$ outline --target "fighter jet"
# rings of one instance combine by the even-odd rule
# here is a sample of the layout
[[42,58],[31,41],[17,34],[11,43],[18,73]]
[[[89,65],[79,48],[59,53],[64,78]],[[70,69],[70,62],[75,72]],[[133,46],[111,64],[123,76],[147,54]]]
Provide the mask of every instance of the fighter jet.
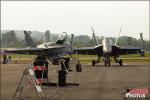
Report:
[[[72,35],[71,39],[71,42],[69,43],[65,43],[66,39],[67,39],[68,35],[66,32],[62,32],[60,36],[59,36],[55,42],[46,42],[42,43],[44,44],[36,45],[30,36],[30,33],[32,32],[28,31],[24,31],[25,39],[26,43],[28,47],[24,48],[20,48],[5,50],[5,53],[9,53],[24,54],[36,54],[36,55],[44,53],[45,54],[46,54],[49,59],[54,59],[66,54],[70,54],[73,53],[72,47],[73,35],[72,33],[71,37]],[[44,41],[45,41],[46,37],[44,37]],[[45,36],[47,36],[46,34]]]
[[95,66],[95,63],[100,61],[100,58],[103,57],[104,63],[105,66],[109,65],[110,66],[111,57],[115,59],[114,60],[117,64],[118,62],[121,67],[123,65],[123,63],[122,59],[119,59],[119,55],[134,54],[142,53],[141,52],[141,48],[137,47],[133,47],[121,46],[117,45],[119,36],[122,28],[120,28],[119,34],[117,39],[115,43],[116,44],[113,44],[111,39],[109,37],[105,37],[102,41],[102,44],[98,44],[97,40],[96,39],[93,27],[91,27],[92,29],[93,35],[95,42],[96,46],[92,47],[77,48],[73,50],[75,51],[74,52],[77,54],[84,54],[97,55],[98,57],[98,61],[92,60],[92,65]]

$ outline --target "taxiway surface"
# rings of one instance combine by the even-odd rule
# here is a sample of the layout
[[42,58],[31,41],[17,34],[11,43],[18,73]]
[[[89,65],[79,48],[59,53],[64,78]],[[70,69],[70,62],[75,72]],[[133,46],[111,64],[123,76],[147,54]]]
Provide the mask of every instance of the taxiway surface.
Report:
[[[74,67],[72,72],[70,72],[67,76],[67,83],[77,83],[80,85],[78,86],[57,87],[43,87],[42,90],[43,90],[45,95],[48,99],[49,100],[123,100],[124,95],[120,95],[127,90],[124,90],[129,87],[133,87],[137,88],[146,87],[148,88],[150,84],[149,76],[150,74],[150,63],[138,63],[131,62],[129,63],[125,63],[125,65],[121,67],[118,65],[114,64],[113,63],[111,67],[106,67],[102,64],[97,65],[93,68],[90,64],[86,64],[82,65],[84,71],[80,72],[76,72]],[[11,100],[20,79],[22,75],[23,70],[27,67],[27,64],[1,64],[1,100]],[[22,95],[28,100],[33,100],[38,99],[40,100],[36,92],[33,87],[27,88],[27,86],[26,86]],[[56,82],[57,84],[58,78],[57,73],[56,75],[49,67],[49,81],[52,82]],[[55,66],[55,69],[58,70],[58,66]]]

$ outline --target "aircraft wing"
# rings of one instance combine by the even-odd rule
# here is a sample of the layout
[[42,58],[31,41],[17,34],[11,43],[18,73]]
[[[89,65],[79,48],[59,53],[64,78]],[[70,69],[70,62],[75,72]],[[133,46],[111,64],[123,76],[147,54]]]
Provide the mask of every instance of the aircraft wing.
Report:
[[119,54],[123,55],[128,54],[137,54],[141,53],[141,48],[137,47],[124,46],[120,46],[119,49]]
[[[36,52],[41,51],[43,50],[40,48],[17,48],[15,49],[11,49],[5,50],[5,53],[11,53],[22,54],[34,54]],[[34,52],[34,53],[33,53],[33,52]]]
[[74,51],[75,53],[80,54],[95,55],[96,54],[95,51],[95,47],[85,47],[83,48],[75,48]]
[[[61,46],[53,46],[55,47],[45,48],[36,48],[32,47],[26,48],[21,48],[13,49],[5,50],[5,53],[9,53],[22,54],[37,54],[42,52],[49,53],[54,53],[55,51],[61,50],[59,49],[64,47]],[[56,52],[56,53],[57,53],[58,52]]]
[[89,47],[79,48],[75,48],[74,51],[75,53],[80,54],[94,55],[98,54],[102,56],[103,54],[102,50],[102,46],[101,45],[99,46]]
[[[137,47],[122,46],[118,46],[114,45],[113,44],[112,49],[111,55],[114,56],[122,55],[131,54],[137,54],[141,52],[141,48]],[[103,47],[104,46],[100,45],[95,47],[90,47],[78,48],[74,49],[74,52],[78,54],[83,54],[92,55],[96,55],[96,54],[100,56],[103,56],[103,49],[102,51]]]

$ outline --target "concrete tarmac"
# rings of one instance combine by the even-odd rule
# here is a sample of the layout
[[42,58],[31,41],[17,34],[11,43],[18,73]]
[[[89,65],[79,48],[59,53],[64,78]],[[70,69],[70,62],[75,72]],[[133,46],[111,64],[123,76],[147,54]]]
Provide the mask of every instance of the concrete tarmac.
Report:
[[[125,95],[121,95],[122,93],[126,91],[127,88],[148,88],[150,84],[150,63],[148,63],[144,62],[144,63],[131,62],[129,63],[125,63],[124,66],[120,66],[114,63],[109,67],[105,67],[103,64],[99,64],[94,67],[93,67],[89,64],[82,64],[83,70],[82,72],[77,72],[75,71],[75,67],[72,68],[74,72],[70,72],[67,76],[67,83],[74,83],[74,84],[78,83],[80,85],[78,86],[69,85],[66,87],[62,87],[52,86],[48,87],[43,85],[42,89],[47,100],[123,100],[124,96]],[[13,100],[12,96],[13,96],[14,93],[22,75],[23,70],[27,67],[27,64],[1,64],[1,100]],[[40,100],[34,88],[31,85],[29,89],[27,85],[26,85],[22,94],[25,100]],[[57,74],[53,72],[51,68],[49,66],[49,81],[52,82],[56,83],[58,82],[58,78]],[[58,70],[59,68],[58,66],[54,66],[55,70]]]

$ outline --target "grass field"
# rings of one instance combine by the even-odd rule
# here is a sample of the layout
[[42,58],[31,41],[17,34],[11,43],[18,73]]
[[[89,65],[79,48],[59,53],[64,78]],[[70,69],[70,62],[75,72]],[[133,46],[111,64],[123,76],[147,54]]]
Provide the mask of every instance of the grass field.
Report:
[[[150,53],[145,53],[145,55],[146,56],[142,57],[138,54],[124,55],[122,55],[119,57],[123,59],[123,61],[128,62],[149,62],[150,60]],[[29,62],[34,59],[35,56],[36,58],[36,55],[32,55],[22,54],[9,54],[6,56],[11,56],[12,57],[12,61],[17,62]],[[97,56],[95,55],[77,55],[73,54],[72,56],[75,58],[79,58],[81,62],[91,62],[91,60],[96,59],[97,59]],[[2,60],[2,57],[1,58]],[[113,59],[112,60],[113,62]]]
[[[145,53],[145,55],[146,56],[142,57],[138,54],[122,55],[120,55],[120,58],[124,60],[122,61],[129,62],[140,62],[138,61],[143,62],[150,62],[150,53]],[[96,59],[98,57],[95,55],[77,55],[79,56],[73,55],[74,57],[78,57],[81,61],[82,62],[91,62],[92,59]],[[113,59],[112,60],[113,62]]]

